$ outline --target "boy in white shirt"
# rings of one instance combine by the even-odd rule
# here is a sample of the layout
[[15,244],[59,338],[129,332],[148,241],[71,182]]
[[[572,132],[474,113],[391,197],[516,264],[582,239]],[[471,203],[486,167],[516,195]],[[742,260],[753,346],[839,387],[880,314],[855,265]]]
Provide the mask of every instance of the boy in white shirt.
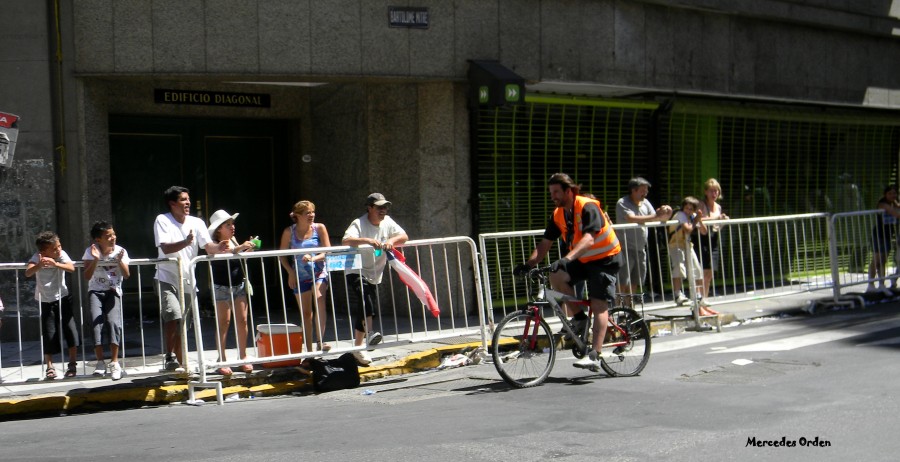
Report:
[[[129,264],[130,260],[127,251],[116,243],[117,239],[114,228],[106,221],[98,221],[92,227],[90,234],[94,242],[86,249],[82,258],[84,262],[84,277],[88,282],[89,298],[96,358],[97,359],[94,375],[103,376],[108,372],[113,380],[121,379],[123,371],[118,361],[120,347],[123,341],[122,290],[122,281],[130,276]],[[111,359],[109,366],[105,365],[103,343],[109,344]],[[107,333],[106,342],[103,337],[103,332]]]
[[62,248],[57,234],[51,231],[44,231],[37,236],[36,245],[39,251],[32,256],[28,262],[25,272],[26,277],[36,277],[35,299],[40,303],[41,312],[42,341],[46,366],[45,379],[52,380],[57,377],[52,361],[53,355],[61,352],[60,332],[64,337],[68,352],[69,362],[65,378],[75,377],[77,373],[77,347],[81,345],[80,334],[75,321],[72,309],[72,299],[67,288],[63,271],[74,272],[74,263]]

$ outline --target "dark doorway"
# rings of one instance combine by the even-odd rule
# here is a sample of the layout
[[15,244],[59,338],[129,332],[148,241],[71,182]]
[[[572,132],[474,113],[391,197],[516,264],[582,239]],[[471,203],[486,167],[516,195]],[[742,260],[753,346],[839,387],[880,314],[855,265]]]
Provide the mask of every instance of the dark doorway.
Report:
[[[162,199],[162,192],[171,185],[183,185],[191,190],[192,214],[206,221],[214,211],[221,208],[241,216],[236,220],[237,238],[242,241],[257,234],[263,242],[263,249],[275,249],[292,202],[288,196],[289,187],[288,160],[290,153],[290,122],[279,120],[196,119],[125,116],[112,115],[109,120],[111,185],[113,220],[119,240],[133,258],[157,258],[157,251],[154,246],[153,223],[156,216],[167,211]],[[143,290],[152,290],[152,274],[143,274]],[[136,280],[132,277],[125,286],[136,290]]]

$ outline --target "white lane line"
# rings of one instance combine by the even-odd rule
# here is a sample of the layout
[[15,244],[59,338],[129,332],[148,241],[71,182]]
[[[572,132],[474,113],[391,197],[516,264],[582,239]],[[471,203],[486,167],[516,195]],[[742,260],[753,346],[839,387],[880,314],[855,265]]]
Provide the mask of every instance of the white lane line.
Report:
[[688,335],[683,338],[675,340],[669,340],[652,343],[651,350],[653,354],[662,353],[725,342],[748,339],[766,335],[776,335],[804,329],[804,326],[796,323],[790,323],[790,321],[784,321],[784,323],[775,324],[767,326],[760,326],[738,331],[718,333],[710,333],[699,335]]
[[708,352],[707,354],[713,354],[747,352],[759,352],[786,351],[834,341],[866,334],[871,334],[900,327],[900,320],[885,321],[879,320],[846,327],[840,327],[813,333],[789,337],[730,348]]

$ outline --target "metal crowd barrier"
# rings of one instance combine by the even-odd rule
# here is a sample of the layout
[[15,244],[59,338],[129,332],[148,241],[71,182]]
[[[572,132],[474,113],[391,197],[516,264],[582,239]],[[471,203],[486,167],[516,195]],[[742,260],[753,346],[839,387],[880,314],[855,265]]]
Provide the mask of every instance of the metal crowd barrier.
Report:
[[[897,237],[876,232],[876,227],[881,221],[884,210],[879,209],[864,211],[832,214],[829,221],[830,239],[829,244],[831,257],[830,266],[833,282],[833,303],[838,305],[859,303],[860,294],[848,290],[856,286],[866,284],[869,290],[877,289],[876,284],[886,288],[890,285],[896,287],[900,263],[898,259]],[[887,247],[888,252],[883,256],[884,276],[880,276],[874,267],[873,256],[877,243]]]
[[[44,352],[41,340],[41,306],[35,298],[35,277],[27,278],[23,275],[28,264],[16,263],[0,264],[0,271],[6,281],[13,281],[15,296],[9,299],[4,292],[5,311],[0,331],[0,379],[4,384],[38,381],[44,378]],[[119,360],[126,374],[152,375],[160,372],[163,362],[163,347],[159,303],[153,291],[156,264],[174,259],[131,259],[131,276],[123,288],[123,338],[119,354]],[[95,365],[94,342],[91,330],[90,310],[87,294],[87,282],[83,277],[83,262],[75,261],[75,272],[64,275],[72,300],[73,312],[81,338],[81,345],[78,352],[79,376],[90,376],[93,370],[89,367]],[[61,377],[68,361],[64,339],[60,335],[61,351],[53,360],[57,368],[57,376]],[[104,344],[105,361],[110,361],[109,350]]]
[[[258,326],[295,324],[302,338],[315,338],[314,327],[303,322],[295,296],[289,288],[278,258],[327,253],[328,285],[325,296],[327,319],[324,340],[332,345],[328,355],[420,342],[477,343],[486,348],[488,332],[495,319],[525,304],[531,294],[523,281],[512,278],[512,268],[528,259],[543,230],[479,234],[478,253],[473,239],[461,237],[409,241],[402,249],[409,267],[421,276],[441,308],[440,318],[433,318],[420,300],[410,291],[389,266],[378,289],[379,306],[373,329],[382,333],[384,340],[380,345],[355,345],[345,272],[373,249],[369,248],[331,247],[327,248],[249,252],[232,256],[199,257],[189,262],[199,289],[191,319],[182,332],[187,372],[200,374],[193,386],[209,386],[207,374],[222,366],[295,364],[305,357],[323,355],[316,347],[308,351],[303,342],[294,342],[286,329],[283,346],[276,345],[275,334],[261,336]],[[718,267],[709,271],[709,302],[713,307],[759,298],[804,294],[829,289],[834,303],[845,303],[854,297],[854,286],[882,282],[867,273],[872,256],[872,232],[880,210],[833,214],[815,214],[709,221],[706,225],[718,227],[716,242],[706,235],[695,242],[701,264],[714,244],[719,255]],[[25,263],[0,264],[5,311],[0,329],[0,385],[40,381],[44,375],[38,303],[34,300],[34,278],[24,278]],[[121,364],[129,375],[155,375],[165,373],[163,331],[154,275],[156,264],[171,259],[132,259],[131,278],[124,283],[123,308],[125,337],[120,350]],[[238,358],[234,314],[224,348],[227,360],[218,358],[218,314],[210,290],[210,262],[221,260],[245,265],[254,292],[248,299],[248,359]],[[645,310],[652,312],[676,307],[673,296],[668,243],[667,222],[644,225],[614,225],[622,237],[626,231],[644,228],[648,231],[647,278],[638,284],[638,292],[643,293]],[[89,327],[86,281],[82,278],[82,262],[76,262],[76,272],[66,276],[83,341],[79,353],[80,377],[89,376],[95,359]],[[895,260],[886,257],[886,277],[896,277],[899,266]],[[545,263],[559,258],[559,246],[555,244]],[[699,291],[692,281],[683,281],[688,295]],[[692,303],[682,309],[697,310],[696,298]],[[67,359],[59,354],[59,363],[64,365]],[[626,243],[622,252],[631,252]]]
[[[327,285],[325,290],[326,324],[323,338],[330,346],[329,355],[362,350],[377,350],[402,344],[422,342],[464,343],[477,342],[486,349],[487,343],[480,294],[481,289],[474,241],[466,236],[409,241],[400,248],[408,266],[426,283],[441,311],[436,319],[416,294],[399,279],[391,265],[387,265],[382,283],[376,286],[378,304],[372,330],[382,334],[383,340],[377,345],[354,345],[354,330],[357,314],[351,311],[349,300],[351,293],[344,275],[348,270],[360,268],[362,260],[375,257],[372,247],[336,247],[250,252],[233,255],[204,256],[196,258],[190,263],[199,287],[212,284],[232,285],[234,281],[213,281],[211,262],[222,261],[244,266],[254,293],[249,298],[249,330],[256,340],[257,351],[243,360],[239,359],[235,342],[238,333],[234,306],[231,302],[231,328],[225,348],[226,361],[218,357],[216,339],[220,338],[218,310],[214,310],[216,319],[211,326],[194,313],[194,341],[200,381],[192,383],[191,387],[217,386],[217,396],[222,394],[217,382],[209,382],[207,374],[222,367],[238,367],[246,364],[267,365],[298,365],[301,359],[325,354],[320,348],[316,322],[306,323],[301,315],[299,302],[288,286],[287,276],[279,260],[298,261],[304,255],[326,254]],[[318,312],[319,302],[312,296],[313,314]],[[304,343],[315,338],[309,350]],[[208,283],[201,281],[206,275]]]
[[[328,355],[418,342],[465,343],[475,342],[486,348],[480,283],[475,242],[467,237],[445,238],[409,241],[401,249],[408,267],[418,274],[429,288],[441,311],[436,319],[388,265],[382,283],[377,286],[378,306],[373,329],[382,333],[383,341],[375,346],[354,346],[351,320],[355,320],[348,303],[349,291],[344,276],[345,270],[359,264],[360,260],[371,248],[334,247],[277,251],[248,252],[237,255],[203,256],[182,264],[190,265],[198,291],[194,296],[194,309],[183,326],[182,335],[186,372],[200,374],[199,386],[209,383],[206,374],[222,366],[293,364],[306,357],[323,355],[317,346],[310,352],[287,331],[276,329],[266,336],[259,334],[257,327],[295,324],[302,338],[315,337],[313,326],[305,325],[296,299],[289,286],[278,258],[327,253],[328,287],[326,292],[327,324],[324,340],[332,345]],[[158,262],[175,262],[171,259],[132,259],[131,276],[125,283],[123,299],[124,337],[120,350],[120,363],[128,375],[155,375],[172,373],[164,370],[165,347],[159,300],[156,294],[155,267]],[[0,376],[4,385],[40,381],[44,375],[39,305],[34,299],[34,278],[24,278],[25,264],[5,264],[0,270],[9,272],[17,295],[4,299],[6,310],[0,330],[6,338],[0,351]],[[238,359],[236,342],[237,326],[233,313],[223,362],[218,357],[218,316],[211,290],[212,277],[210,263],[219,259],[245,265],[254,292],[248,299],[248,358]],[[86,282],[82,276],[83,263],[76,261],[76,272],[65,275],[82,341],[78,357],[79,380],[90,377],[95,362],[90,324]],[[66,365],[65,347],[55,359],[54,363]],[[276,342],[277,332],[284,332],[287,337]],[[48,383],[58,386],[65,382],[57,380]]]
[[[707,227],[718,230],[695,239],[694,248],[701,266],[709,259],[707,250],[714,249],[718,254],[718,266],[707,270],[709,304],[714,306],[754,299],[783,296],[832,288],[832,274],[830,264],[828,222],[828,214],[805,214],[787,216],[705,221]],[[503,315],[525,303],[530,295],[526,282],[513,277],[512,268],[526,260],[543,234],[543,229],[517,232],[480,234],[479,241],[482,257],[482,272],[485,283],[484,300],[488,319]],[[677,221],[640,224],[613,225],[622,245],[623,258],[635,251],[626,244],[629,233],[644,227],[648,233],[648,243],[645,249],[648,268],[646,278],[638,283],[638,293],[644,293],[644,310],[653,311],[675,307],[669,245],[668,228]],[[701,290],[696,280],[687,277],[683,284],[685,294],[694,294],[686,307],[695,318],[698,307],[696,296]],[[554,245],[544,264],[548,264],[559,257],[559,245]],[[847,239],[860,239],[858,234]],[[620,292],[628,291],[622,286]]]

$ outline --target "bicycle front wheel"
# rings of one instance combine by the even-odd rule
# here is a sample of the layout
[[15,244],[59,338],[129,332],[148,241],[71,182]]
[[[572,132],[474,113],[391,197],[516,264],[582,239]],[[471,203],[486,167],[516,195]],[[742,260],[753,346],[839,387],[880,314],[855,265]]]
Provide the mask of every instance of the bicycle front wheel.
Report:
[[629,308],[616,308],[609,311],[609,325],[603,347],[604,355],[601,361],[601,365],[604,371],[611,376],[633,376],[639,374],[646,365],[650,357],[650,334],[649,329],[643,319],[633,310]]
[[549,375],[555,362],[556,348],[552,331],[544,319],[534,317],[530,310],[526,309],[509,314],[500,321],[492,337],[491,351],[495,367],[502,378],[513,387],[526,388],[540,385]]

